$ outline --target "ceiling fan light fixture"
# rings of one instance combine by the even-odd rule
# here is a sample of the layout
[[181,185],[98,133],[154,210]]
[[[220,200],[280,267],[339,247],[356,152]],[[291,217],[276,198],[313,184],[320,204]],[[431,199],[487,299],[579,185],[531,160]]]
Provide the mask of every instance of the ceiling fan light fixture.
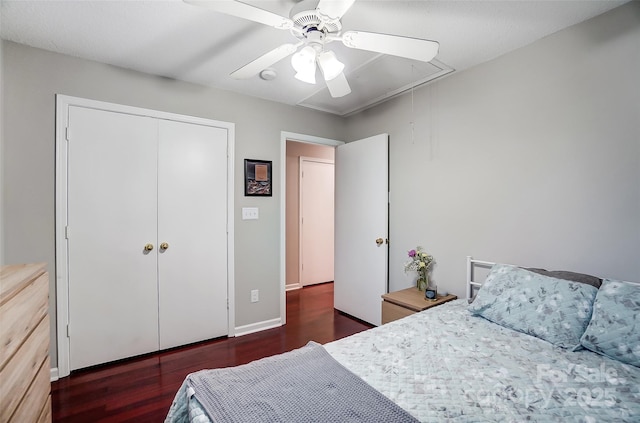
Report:
[[315,84],[316,82],[315,76],[315,72],[308,72],[302,73],[304,72],[299,72],[295,74],[295,78],[303,82],[305,82],[311,84]]
[[291,59],[292,66],[296,72],[295,77],[300,80],[311,84],[315,84],[316,60],[316,50],[311,46],[306,46],[298,52],[293,55]]
[[[391,55],[407,59],[429,62],[438,54],[439,43],[435,41],[398,35],[353,30],[342,32],[341,18],[351,7],[356,0],[297,0],[295,6],[290,9],[290,19],[246,3],[242,0],[209,1],[205,0],[182,0],[188,3],[208,8],[218,12],[281,29],[289,29],[298,42],[281,45],[257,58],[230,74],[233,79],[246,79],[254,77],[262,72],[261,77],[267,80],[275,75],[265,70],[290,55],[296,78],[307,83],[315,84],[317,69],[319,67],[332,97],[337,98],[349,94],[351,90],[343,71],[346,66],[338,60],[333,52],[324,52],[325,43],[340,41],[347,48]],[[296,53],[300,46],[304,47]]]
[[332,80],[342,73],[344,69],[345,65],[337,59],[335,53],[332,51],[328,51],[321,53],[318,57],[318,63],[326,81]]

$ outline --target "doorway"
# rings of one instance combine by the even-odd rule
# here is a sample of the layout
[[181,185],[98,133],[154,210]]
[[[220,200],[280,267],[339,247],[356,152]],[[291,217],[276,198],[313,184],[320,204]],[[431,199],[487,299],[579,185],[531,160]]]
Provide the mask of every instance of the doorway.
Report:
[[[335,240],[334,284],[342,289],[334,291],[334,307],[339,310],[375,325],[380,325],[379,303],[380,296],[388,291],[388,249],[389,211],[388,134],[381,134],[348,143],[305,135],[281,132],[281,193],[281,263],[281,291],[280,316],[282,324],[286,324],[286,219],[286,180],[288,176],[286,169],[286,141],[295,141],[327,145],[334,147],[335,155],[335,202],[334,209],[336,238],[340,233],[341,238]],[[366,296],[358,295],[356,301],[350,298],[353,291],[361,294],[366,292]],[[358,306],[354,309],[350,309],[353,304]],[[352,266],[355,261],[360,266]],[[363,185],[362,181],[369,182]]]
[[[286,324],[286,290],[301,288],[299,262],[299,176],[300,156],[324,158],[332,161],[335,154],[335,148],[346,143],[341,141],[309,135],[282,131],[281,136],[281,191],[284,195],[281,196],[281,241],[281,258],[280,267],[281,271],[280,316],[282,324]],[[297,147],[301,151],[294,151]],[[290,154],[286,154],[288,149]]]
[[[333,163],[336,147],[311,143],[288,140],[286,144],[286,285],[287,290],[297,289],[310,284],[333,281]],[[328,271],[320,271],[320,269],[329,267]],[[330,231],[330,237],[324,236]]]

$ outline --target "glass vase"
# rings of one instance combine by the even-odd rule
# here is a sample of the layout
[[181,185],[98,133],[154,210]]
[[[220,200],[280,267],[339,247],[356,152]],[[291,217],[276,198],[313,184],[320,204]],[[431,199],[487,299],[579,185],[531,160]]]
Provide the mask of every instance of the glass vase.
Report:
[[417,286],[418,290],[422,291],[426,291],[425,290],[429,284],[428,277],[428,276],[424,275],[426,276],[419,276],[417,280]]

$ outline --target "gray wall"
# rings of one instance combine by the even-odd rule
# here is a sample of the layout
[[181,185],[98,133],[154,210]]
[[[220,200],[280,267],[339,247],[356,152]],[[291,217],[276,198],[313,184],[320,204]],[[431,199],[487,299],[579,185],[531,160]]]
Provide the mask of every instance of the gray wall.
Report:
[[[273,169],[280,169],[280,132],[285,131],[339,139],[344,132],[344,120],[328,114],[238,95],[232,93],[153,76],[54,53],[4,41],[5,89],[5,129],[3,170],[5,178],[4,214],[5,263],[14,263],[43,261],[48,263],[51,282],[50,298],[55,299],[54,270],[54,233],[55,93],[231,122],[236,124],[235,173],[235,258],[236,327],[280,317],[280,259],[280,192],[276,189],[272,198],[243,197],[243,158],[273,160]],[[256,221],[241,221],[242,206],[260,206],[260,219]],[[54,326],[52,327],[52,367],[57,363]],[[250,303],[251,289],[260,289],[260,303]],[[274,174],[274,187],[280,187],[280,176],[277,170]],[[51,301],[50,314],[55,317],[55,301]]]
[[[407,250],[421,244],[438,261],[432,275],[438,286],[460,295],[465,295],[465,256],[524,265],[580,271],[601,276],[640,281],[640,82],[640,4],[633,2],[600,16],[555,34],[519,50],[414,91],[414,112],[408,94],[349,118],[347,126],[347,141],[383,132],[390,133],[390,184],[391,190],[390,247],[390,287],[396,290],[410,284],[402,269]],[[410,122],[415,120],[415,137],[411,138]]]

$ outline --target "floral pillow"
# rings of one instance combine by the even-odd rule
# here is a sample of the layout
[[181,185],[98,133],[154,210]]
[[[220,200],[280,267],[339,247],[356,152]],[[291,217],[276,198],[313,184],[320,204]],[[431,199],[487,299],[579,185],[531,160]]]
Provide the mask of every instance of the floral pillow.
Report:
[[605,279],[596,297],[591,321],[581,339],[581,343],[585,348],[600,354],[634,366],[640,367],[640,285],[628,282]]
[[496,263],[492,268],[469,310],[474,314],[501,325],[539,338],[561,347],[571,349],[579,346],[581,337],[590,321],[593,303],[599,289],[589,285],[541,275],[515,266]]
[[[570,281],[588,284],[598,288],[601,286],[602,280],[597,277],[585,274],[568,271],[549,271],[545,269],[535,268],[523,268],[523,269],[546,276],[550,276],[552,281],[554,278],[561,279]],[[468,300],[469,305],[476,299],[474,294],[473,297]]]

